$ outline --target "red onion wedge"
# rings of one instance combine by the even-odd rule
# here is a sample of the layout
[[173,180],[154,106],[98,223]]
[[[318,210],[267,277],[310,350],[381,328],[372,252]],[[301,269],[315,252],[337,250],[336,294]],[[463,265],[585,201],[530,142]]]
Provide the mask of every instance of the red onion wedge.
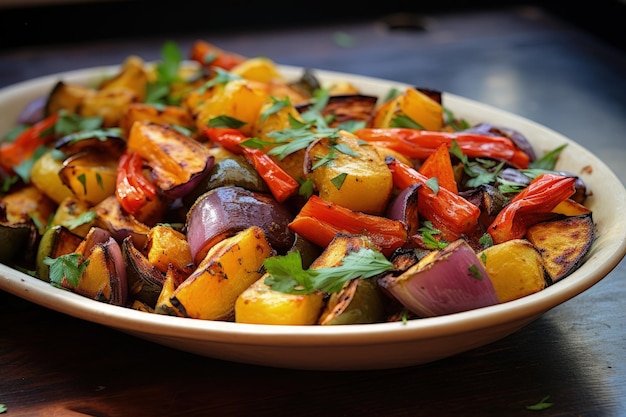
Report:
[[250,191],[238,186],[222,186],[207,192],[198,198],[187,214],[187,239],[195,262],[200,263],[210,248],[223,239],[234,235],[238,232],[254,225],[261,227],[272,247],[280,252],[288,250],[292,246],[294,239],[294,233],[287,227],[293,217],[286,207],[273,198],[271,194]]
[[431,252],[417,263],[398,276],[388,275],[379,278],[379,285],[412,312],[421,317],[431,317],[455,313],[496,304],[499,302],[494,287],[485,269],[474,251],[465,240],[460,239],[453,242],[443,249]]

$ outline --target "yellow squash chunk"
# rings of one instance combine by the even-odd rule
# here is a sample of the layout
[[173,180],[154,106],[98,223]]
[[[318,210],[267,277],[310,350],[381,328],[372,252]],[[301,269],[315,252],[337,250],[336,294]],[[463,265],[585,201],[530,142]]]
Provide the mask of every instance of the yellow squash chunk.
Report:
[[273,254],[273,250],[269,244],[262,229],[256,226],[252,226],[231,237],[223,240],[211,248],[204,259],[200,263],[197,268],[175,291],[170,299],[171,303],[183,316],[200,319],[217,320],[228,320],[233,318],[236,299],[241,293],[261,277],[261,271],[264,260]]
[[527,232],[526,237],[539,251],[544,260],[545,268],[553,282],[560,280],[571,273],[581,265],[595,238],[595,226],[593,222],[591,213],[556,220],[539,223],[530,227]]
[[61,203],[65,198],[74,196],[72,190],[65,185],[62,181],[59,173],[63,167],[63,158],[55,158],[53,153],[49,151],[36,160],[31,171],[31,183],[34,185],[50,198],[57,203]]
[[478,254],[492,282],[500,302],[507,302],[540,291],[546,287],[545,270],[541,256],[531,243],[523,239],[514,239],[486,248]]
[[154,313],[166,315],[176,316],[180,316],[178,310],[172,305],[171,301],[171,297],[176,289],[177,288],[176,283],[177,279],[176,274],[172,272],[174,269],[170,269],[166,275],[164,283],[161,291],[159,295],[154,309]]
[[235,321],[241,323],[284,325],[312,325],[316,323],[324,303],[324,293],[316,293],[301,295],[284,293],[274,290],[265,283],[266,274],[250,286],[237,298],[235,306]]
[[67,196],[58,206],[54,215],[51,225],[61,225],[65,227],[75,234],[84,237],[95,223],[95,211],[92,217],[89,217],[90,205],[74,196]]
[[161,272],[166,273],[171,266],[188,275],[192,272],[193,266],[193,261],[189,245],[185,237],[182,233],[167,226],[161,225],[157,225],[152,227],[148,235],[147,248],[147,257],[150,263],[157,267]]
[[275,63],[270,59],[266,57],[255,57],[246,60],[232,68],[230,72],[243,78],[250,80],[266,83],[268,83],[274,80],[282,80],[283,77]]
[[591,210],[589,208],[578,202],[574,200],[570,199],[566,199],[557,205],[551,212],[556,213],[562,214],[566,216],[574,216],[591,213]]
[[[393,186],[392,175],[382,156],[374,147],[367,145],[362,145],[351,133],[341,131],[342,136],[337,139],[335,148],[330,147],[328,140],[322,140],[312,147],[309,153],[309,158],[313,166],[324,158],[328,158],[329,162],[313,169],[311,176],[321,198],[352,210],[378,215],[384,212],[389,200]],[[349,148],[351,155],[339,149]],[[334,159],[330,156],[334,153]]]
[[[237,298],[235,306],[235,321],[243,323],[289,325],[312,325],[317,324],[321,313],[324,307],[327,294],[319,291],[308,294],[289,294],[274,290],[264,283],[267,275],[264,275]],[[363,236],[351,237],[341,235],[333,240],[320,256],[314,260],[310,267],[311,269],[338,266],[349,252],[357,250],[364,246],[367,241]]]
[[133,103],[129,105],[120,122],[120,126],[124,132],[128,133],[134,122],[140,120],[148,121],[159,124],[164,124],[183,127],[187,129],[193,129],[195,126],[195,121],[189,112],[185,109],[181,107],[171,106],[165,106],[159,107],[143,103]]
[[73,193],[78,199],[90,205],[96,205],[115,192],[118,160],[115,156],[110,155],[99,152],[91,151],[93,152],[82,152],[69,157],[63,162],[63,168],[58,172],[61,180]]
[[201,131],[208,126],[209,121],[214,118],[220,116],[227,116],[236,119],[245,123],[239,130],[246,135],[250,136],[254,133],[252,129],[255,121],[259,114],[261,108],[265,102],[269,101],[269,97],[266,84],[243,79],[239,79],[228,82],[226,85],[218,85],[210,98],[201,104],[196,116],[197,129]]
[[41,234],[44,232],[50,218],[56,209],[56,203],[52,200],[38,188],[32,185],[26,185],[9,194],[0,197],[0,206],[4,205],[6,212],[6,219],[8,223],[28,223],[32,218],[35,222]]
[[103,127],[117,127],[128,107],[132,103],[139,102],[140,100],[136,93],[129,89],[120,89],[110,90],[99,90],[92,94],[85,96],[79,109],[81,117],[101,117]]
[[133,92],[136,96],[138,101],[142,102],[145,100],[146,90],[148,79],[148,74],[145,69],[143,59],[137,56],[128,56],[122,66],[120,72],[113,77],[102,82],[98,88],[101,91],[111,92],[109,91],[127,90]]
[[395,117],[406,116],[426,130],[435,131],[440,131],[443,126],[443,107],[425,94],[414,88],[409,87],[401,94],[385,102],[375,111],[372,123],[372,127],[379,128],[387,128],[393,126]]

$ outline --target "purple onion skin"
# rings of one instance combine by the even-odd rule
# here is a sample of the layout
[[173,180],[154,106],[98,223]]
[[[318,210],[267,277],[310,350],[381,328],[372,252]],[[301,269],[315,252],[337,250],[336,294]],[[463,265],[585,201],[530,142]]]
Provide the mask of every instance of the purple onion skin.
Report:
[[110,275],[115,277],[116,282],[112,282],[112,287],[113,291],[111,299],[111,303],[117,305],[125,306],[128,300],[128,286],[127,281],[126,268],[122,253],[121,248],[117,241],[111,236],[104,244],[107,254],[110,255],[115,267],[115,274]]
[[288,250],[293,244],[295,236],[288,226],[293,217],[286,207],[274,199],[270,194],[251,191],[237,186],[224,186],[212,190],[199,197],[189,211],[187,217],[187,237],[193,257],[198,261],[197,257],[202,251],[206,250],[205,245],[217,236],[227,236],[232,235],[253,225],[261,227],[273,248],[280,252]]
[[210,156],[207,160],[204,169],[200,172],[196,173],[185,183],[177,185],[171,188],[166,190],[162,190],[164,195],[168,198],[173,200],[184,197],[196,187],[210,172],[213,167],[215,160],[213,156]]
[[18,124],[26,124],[31,125],[43,120],[45,113],[45,108],[47,100],[47,97],[39,97],[35,99],[26,105],[19,115],[17,121]]
[[459,240],[452,243],[445,248],[425,258],[399,276],[386,275],[379,280],[380,286],[409,310],[420,317],[432,317],[457,313],[497,304],[500,302],[484,267],[474,251],[464,240]]
[[418,201],[418,188],[422,185],[418,183],[415,183],[401,191],[393,200],[387,209],[386,216],[391,219],[400,221],[404,223],[407,229],[408,234],[412,235],[416,234],[419,228],[419,224],[418,209],[417,205]]

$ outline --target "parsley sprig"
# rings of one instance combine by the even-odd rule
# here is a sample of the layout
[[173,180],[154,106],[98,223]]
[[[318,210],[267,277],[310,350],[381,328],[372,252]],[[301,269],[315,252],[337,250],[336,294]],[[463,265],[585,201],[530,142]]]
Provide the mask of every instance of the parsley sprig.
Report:
[[318,291],[333,293],[339,292],[347,281],[358,278],[365,279],[373,277],[393,268],[393,264],[380,252],[367,248],[363,248],[358,251],[350,253],[344,257],[340,265],[333,267],[314,269],[303,269],[301,256],[299,252],[291,252],[283,256],[272,257],[265,260],[264,265],[269,276],[265,278],[265,283],[276,291],[291,294],[308,294]]
[[50,267],[49,277],[52,284],[61,287],[64,277],[72,287],[76,287],[82,274],[89,264],[89,260],[85,258],[82,254],[74,253],[70,253],[54,258],[46,257],[43,262]]

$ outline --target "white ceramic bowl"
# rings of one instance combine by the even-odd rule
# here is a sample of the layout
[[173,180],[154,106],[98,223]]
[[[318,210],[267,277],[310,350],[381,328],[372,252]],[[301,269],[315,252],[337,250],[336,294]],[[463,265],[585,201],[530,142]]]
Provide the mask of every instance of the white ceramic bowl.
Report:
[[[494,342],[516,331],[549,310],[588,289],[608,274],[626,254],[626,192],[623,185],[604,163],[587,150],[552,130],[516,115],[451,94],[444,94],[444,105],[471,122],[485,121],[519,130],[530,140],[539,155],[564,143],[568,144],[556,168],[579,174],[592,194],[585,203],[592,209],[597,228],[597,238],[584,264],[570,276],[538,293],[507,303],[445,316],[394,323],[336,326],[287,326],[255,325],[187,319],[147,313],[97,302],[54,287],[47,283],[0,264],[0,289],[56,311],[116,329],[170,347],[214,358],[238,362],[297,369],[334,370],[364,370],[402,367],[427,363]],[[87,83],[115,71],[116,67],[102,67],[57,74],[21,83],[0,90],[0,134],[4,134],[13,124],[20,110],[26,103],[47,92],[57,80]],[[400,83],[340,73],[317,70],[317,75],[325,81],[350,80],[366,94],[383,96],[393,87],[405,87]],[[282,66],[285,75],[294,79],[300,75],[302,69]]]

